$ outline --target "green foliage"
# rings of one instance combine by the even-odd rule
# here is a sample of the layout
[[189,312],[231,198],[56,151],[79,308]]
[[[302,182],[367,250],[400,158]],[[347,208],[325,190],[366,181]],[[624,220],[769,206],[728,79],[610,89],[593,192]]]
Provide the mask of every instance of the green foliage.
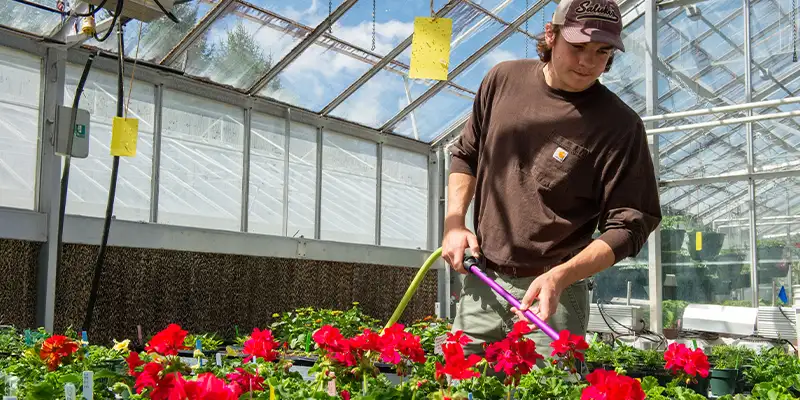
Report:
[[329,324],[339,329],[345,337],[350,337],[360,333],[365,329],[376,331],[382,329],[381,322],[377,319],[367,315],[358,307],[358,303],[356,301],[351,309],[345,311],[326,309],[316,309],[311,307],[299,308],[293,311],[273,315],[277,320],[269,326],[275,338],[282,343],[288,343],[289,349],[297,351],[305,351],[306,343],[311,343],[309,350],[313,350],[313,342],[310,337],[317,329]]
[[749,365],[754,360],[756,355],[755,351],[747,347],[739,346],[720,345],[712,348],[710,360],[713,364],[714,368],[719,369],[737,369],[743,365]]

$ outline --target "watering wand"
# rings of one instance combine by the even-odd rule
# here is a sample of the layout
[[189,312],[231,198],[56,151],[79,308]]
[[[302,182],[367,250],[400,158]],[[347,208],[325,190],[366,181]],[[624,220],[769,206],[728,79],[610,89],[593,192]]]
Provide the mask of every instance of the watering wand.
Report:
[[[500,295],[514,307],[521,310],[521,302],[484,273],[478,266],[478,260],[474,257],[471,256],[464,259],[464,267],[468,272],[472,273],[478,277]],[[523,311],[524,316],[533,323],[553,340],[557,340],[559,337],[558,333],[550,326],[533,313],[530,309]]]
[[[392,315],[385,326],[384,330],[397,322],[428,271],[435,261],[441,256],[442,248],[440,247],[430,255],[418,272]],[[465,257],[464,266],[467,271],[476,275],[513,306],[520,310],[521,305],[518,300],[485,274],[478,266],[478,260],[474,257]],[[553,340],[557,340],[559,336],[555,330],[537,316],[531,310],[527,310],[522,313],[532,322]]]

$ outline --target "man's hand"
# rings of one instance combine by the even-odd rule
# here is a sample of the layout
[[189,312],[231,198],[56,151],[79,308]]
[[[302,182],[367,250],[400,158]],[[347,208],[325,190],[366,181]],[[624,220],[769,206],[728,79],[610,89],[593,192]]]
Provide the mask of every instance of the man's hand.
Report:
[[[512,306],[512,312],[516,313],[521,320],[532,322],[528,318],[524,316],[523,311],[529,310],[535,299],[539,302],[532,310],[541,320],[546,322],[556,312],[561,294],[566,286],[563,278],[560,277],[552,270],[537,277],[531,284],[521,302],[521,309]],[[532,328],[536,329],[535,324]]]
[[466,249],[469,248],[473,256],[478,257],[480,253],[477,236],[464,226],[452,228],[446,231],[443,239],[442,250],[442,257],[453,269],[462,274],[468,273],[463,266],[463,261]]

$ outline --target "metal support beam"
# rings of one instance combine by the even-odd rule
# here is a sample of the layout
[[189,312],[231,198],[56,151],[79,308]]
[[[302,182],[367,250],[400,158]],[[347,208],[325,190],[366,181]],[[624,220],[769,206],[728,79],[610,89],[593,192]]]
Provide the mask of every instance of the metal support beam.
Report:
[[383,179],[382,175],[383,163],[383,143],[376,143],[376,150],[377,159],[376,164],[376,194],[375,227],[375,244],[379,246],[381,245],[381,222],[382,212],[382,183]]
[[[372,67],[357,80],[353,83],[320,111],[320,115],[327,115],[354,93],[381,70],[410,46],[412,42],[413,33],[387,54],[376,64]],[[458,4],[461,0],[451,0],[434,15],[441,17],[445,15]]]
[[642,118],[643,122],[657,121],[695,116],[746,110],[765,107],[775,107],[789,104],[800,103],[800,96],[795,97],[790,97],[779,99],[744,103],[740,104],[699,109],[695,109],[684,111],[657,115],[647,116]]
[[249,193],[250,171],[251,136],[252,132],[251,128],[252,124],[252,108],[243,108],[244,115],[243,132],[243,165],[241,200],[241,224],[240,228],[241,232],[248,232],[249,212]]
[[161,154],[162,132],[163,98],[164,88],[162,84],[156,84],[154,90],[154,126],[153,135],[152,158],[151,183],[150,214],[150,223],[158,223],[158,210],[160,190],[160,168]]
[[[746,117],[723,119],[715,121],[682,125],[647,130],[647,135],[656,135],[665,133],[692,129],[713,127],[745,123],[747,124],[748,130],[752,130],[752,122],[766,120],[796,117],[800,116],[800,110],[794,110],[796,111],[781,112],[755,115],[750,115]],[[752,109],[746,109],[745,113],[752,114]]]
[[316,141],[317,145],[316,150],[315,198],[315,212],[314,235],[315,239],[321,239],[321,212],[322,190],[323,158],[323,128],[318,127],[316,130]]
[[58,107],[62,104],[65,87],[66,51],[49,47],[43,60],[43,70],[40,88],[42,92],[40,107],[39,158],[37,177],[36,200],[37,211],[47,215],[47,241],[43,244],[39,253],[37,273],[37,287],[36,324],[53,333],[54,323],[58,261],[58,238],[60,195],[61,160],[55,153],[56,117]]
[[259,93],[267,84],[296,59],[308,48],[326,31],[353,6],[358,0],[344,0],[342,4],[338,7],[324,20],[304,39],[296,46],[284,57],[260,78],[256,82],[248,91],[251,94]]
[[283,199],[282,203],[283,207],[282,216],[282,235],[287,237],[288,233],[289,207],[289,196],[290,150],[291,128],[291,109],[287,107],[285,118],[284,150],[284,158],[283,163],[284,167],[283,172]]
[[499,45],[522,25],[528,19],[550,2],[550,0],[538,0],[532,7],[528,9],[499,34],[491,39],[482,47],[460,64],[448,74],[448,79],[444,81],[439,81],[430,88],[388,121],[379,129],[382,132],[386,132],[392,128],[411,112],[436,94],[449,82],[456,78],[484,55]]
[[[747,170],[750,177],[748,181],[749,210],[749,238],[750,244],[752,307],[758,307],[759,303],[758,276],[758,261],[757,240],[756,217],[756,195],[755,180],[752,176],[754,169],[754,139],[753,135],[752,122],[747,122],[746,127],[747,159]],[[742,0],[744,46],[745,68],[744,74],[745,86],[745,102],[752,102],[752,80],[750,63],[752,62],[751,41],[750,7],[749,0]],[[752,110],[750,109],[745,111],[748,117],[752,117]]]
[[800,176],[800,170],[795,169],[791,170],[784,170],[764,172],[755,172],[751,174],[743,173],[722,175],[687,179],[661,180],[658,184],[663,187],[692,186],[748,180],[763,180],[774,179],[783,177]]
[[[645,0],[645,19],[645,75],[646,83],[645,87],[646,109],[648,115],[653,115],[656,111],[658,103],[658,79],[657,74],[658,52],[657,47],[658,13],[656,7],[656,0]],[[661,229],[656,229],[648,237],[648,275],[650,318],[650,330],[660,334],[663,330],[662,310],[663,290],[661,254]],[[657,179],[660,175],[659,135],[647,136],[649,144],[655,172]],[[655,122],[646,122],[646,128],[651,129],[655,127]]]
[[190,48],[198,38],[200,38],[213,23],[215,21],[227,12],[235,2],[234,0],[221,0],[182,38],[180,42],[167,53],[158,64],[165,65],[171,65],[177,58],[180,55]]

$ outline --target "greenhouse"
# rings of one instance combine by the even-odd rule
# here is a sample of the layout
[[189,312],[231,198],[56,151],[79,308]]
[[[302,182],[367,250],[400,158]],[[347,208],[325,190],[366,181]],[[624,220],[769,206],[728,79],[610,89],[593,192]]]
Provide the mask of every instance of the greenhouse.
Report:
[[[0,285],[0,394],[5,399],[707,399],[800,399],[800,115],[799,6],[795,0],[39,0],[0,0]],[[608,57],[609,64],[584,92],[620,101],[580,103],[575,94],[537,97],[552,75],[507,77],[569,62],[571,51],[584,66],[590,57]],[[551,286],[542,286],[533,311],[513,312],[551,270],[581,277],[553,286],[553,313],[539,320]],[[603,136],[622,154],[643,150],[636,164],[604,163],[605,150],[573,143],[587,132]],[[597,32],[577,46],[564,23],[621,31],[622,46],[612,46]],[[487,253],[448,262],[459,228],[468,253],[473,236],[487,246]],[[585,133],[534,135],[577,122]],[[521,268],[500,254],[531,254],[545,248]],[[554,33],[552,55],[542,52],[547,32]],[[514,101],[488,97],[505,92],[528,96]],[[527,177],[539,190],[517,192]],[[555,264],[554,255],[570,246],[571,255]],[[474,165],[464,159],[480,139]],[[599,42],[606,53],[583,54]],[[568,183],[552,183],[572,167]],[[596,178],[578,178],[579,164]],[[509,153],[537,159],[517,162]],[[466,170],[479,172],[465,184]],[[657,210],[644,211],[649,198]]]

